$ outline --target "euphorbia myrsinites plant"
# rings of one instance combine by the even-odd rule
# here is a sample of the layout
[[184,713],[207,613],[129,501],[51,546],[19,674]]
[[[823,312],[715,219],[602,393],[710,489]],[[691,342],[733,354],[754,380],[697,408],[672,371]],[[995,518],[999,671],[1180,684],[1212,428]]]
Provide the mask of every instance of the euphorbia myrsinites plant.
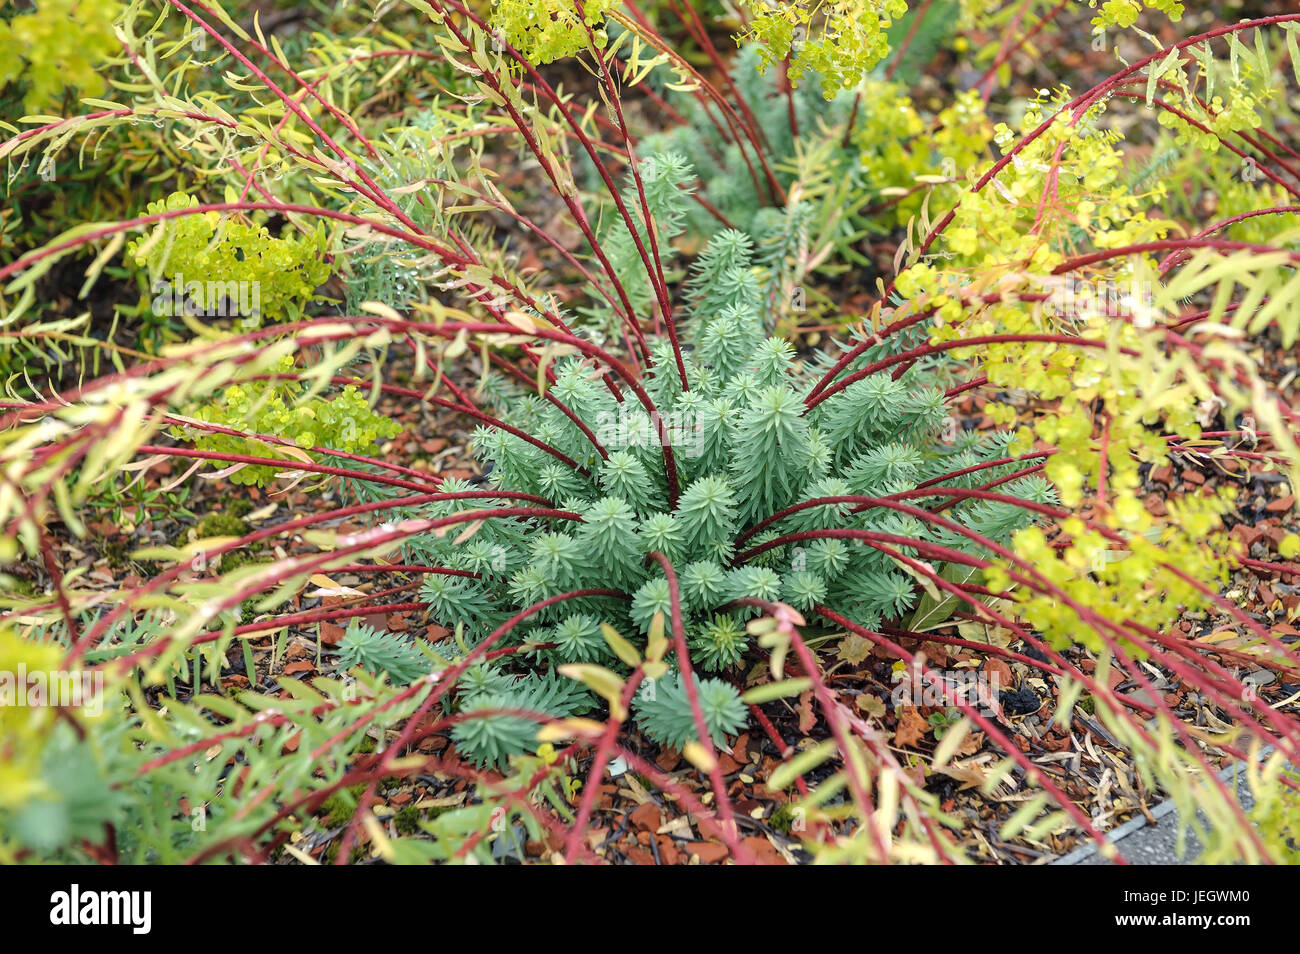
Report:
[[[82,43],[89,66],[55,79],[26,51],[2,77],[16,252],[0,259],[7,393],[0,450],[0,555],[5,561],[0,673],[23,671],[67,691],[62,705],[0,706],[0,858],[39,861],[617,859],[601,791],[611,771],[659,793],[738,863],[775,844],[788,860],[933,862],[1041,857],[1098,840],[1152,791],[1202,809],[1207,860],[1283,858],[1300,722],[1270,687],[1300,674],[1287,620],[1300,546],[1289,510],[1264,535],[1229,532],[1295,475],[1297,415],[1289,380],[1259,350],[1294,347],[1300,324],[1300,156],[1290,143],[1300,13],[1211,23],[1174,3],[951,0],[712,4],[418,0],[359,15],[347,5],[269,37],[236,3],[101,4],[115,43]],[[1236,758],[1258,763],[1259,826],[1215,773]],[[1037,75],[1028,50],[1072,51],[1085,52],[1075,89]],[[0,44],[54,41],[52,6],[6,19]],[[1117,788],[1061,767],[1085,750],[1129,771]],[[114,210],[110,179],[133,187],[133,213]],[[933,83],[962,62],[963,89]]]

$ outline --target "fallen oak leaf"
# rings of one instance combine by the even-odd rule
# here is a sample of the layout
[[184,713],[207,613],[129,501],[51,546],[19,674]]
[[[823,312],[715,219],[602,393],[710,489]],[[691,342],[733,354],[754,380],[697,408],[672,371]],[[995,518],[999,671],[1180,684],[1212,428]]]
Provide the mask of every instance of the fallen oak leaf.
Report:
[[798,725],[800,733],[807,735],[816,724],[816,715],[813,704],[813,691],[809,689],[800,695],[799,706],[799,720]]
[[915,747],[927,734],[931,727],[920,714],[916,706],[905,703],[899,712],[899,719],[894,738],[894,745],[900,747]]
[[958,792],[983,786],[992,776],[986,769],[987,763],[991,762],[993,757],[987,754],[959,762],[955,762],[939,766],[934,766],[934,770],[961,783],[958,788]]

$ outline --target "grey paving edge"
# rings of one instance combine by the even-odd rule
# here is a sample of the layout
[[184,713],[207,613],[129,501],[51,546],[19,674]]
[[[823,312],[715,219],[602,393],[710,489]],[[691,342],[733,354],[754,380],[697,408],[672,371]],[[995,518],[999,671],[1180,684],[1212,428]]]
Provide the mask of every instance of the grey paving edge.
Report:
[[[1185,852],[1180,856],[1177,851],[1178,818],[1173,800],[1166,800],[1150,810],[1154,825],[1145,816],[1140,815],[1107,833],[1106,840],[1116,845],[1130,864],[1189,864],[1200,852],[1201,846],[1193,830],[1189,829],[1185,837]],[[1218,774],[1219,779],[1232,785],[1243,809],[1249,811],[1255,802],[1247,782],[1243,764],[1236,762]],[[1100,857],[1096,843],[1090,843],[1050,862],[1055,865],[1105,865],[1114,863]],[[1271,747],[1261,753],[1261,759],[1272,751]]]

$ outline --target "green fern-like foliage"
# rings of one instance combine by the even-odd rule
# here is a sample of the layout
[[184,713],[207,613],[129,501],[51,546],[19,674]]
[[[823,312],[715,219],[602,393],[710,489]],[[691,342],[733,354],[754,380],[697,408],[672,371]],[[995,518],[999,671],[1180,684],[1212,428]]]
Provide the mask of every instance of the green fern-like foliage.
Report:
[[394,685],[406,685],[430,671],[432,662],[415,645],[395,634],[376,630],[354,618],[350,621],[347,629],[337,648],[339,656],[338,664],[341,671],[360,666],[372,674],[386,673]]
[[[743,262],[733,263],[725,248],[717,248],[718,263],[701,260],[695,266],[713,288],[728,281],[724,271],[732,264],[761,266],[759,287],[766,313],[785,282],[799,283],[799,275],[787,275],[790,261],[808,241],[810,224],[832,225],[829,232],[816,238],[835,242],[838,262],[861,260],[853,246],[864,233],[887,232],[906,223],[926,205],[932,217],[957,201],[965,187],[966,172],[985,159],[994,133],[977,90],[962,93],[930,120],[898,81],[867,77],[857,89],[826,95],[820,82],[804,83],[789,92],[770,74],[763,73],[762,47],[752,44],[739,49],[729,77],[752,108],[775,178],[788,193],[796,183],[799,191],[782,206],[772,194],[752,150],[722,136],[709,114],[694,98],[665,87],[664,93],[686,122],[647,137],[640,147],[647,156],[655,151],[680,153],[699,176],[698,191],[734,226],[754,240]],[[726,230],[703,204],[689,202],[683,210],[690,233],[708,235]],[[936,4],[927,12],[914,43],[932,40],[950,26]],[[697,295],[700,282],[693,276],[687,288]]]
[[[689,214],[690,198],[679,187],[691,176],[688,159],[675,151],[649,154],[640,166],[639,171],[656,238],[661,249],[684,230]],[[618,219],[608,226],[602,238],[602,245],[614,274],[619,279],[636,314],[645,314],[653,300],[653,290],[639,249],[627,224]],[[634,218],[641,247],[648,253],[651,249],[650,232],[644,219],[636,186],[630,177],[622,196],[624,204]],[[601,303],[592,310],[606,325],[607,330],[613,327],[612,305]]]
[[739,662],[749,644],[748,634],[743,624],[735,615],[720,613],[702,624],[690,644],[693,656],[702,668],[709,671],[716,671],[729,668]]
[[93,839],[101,833],[105,825],[120,824],[128,802],[128,797],[111,783],[126,781],[122,755],[109,748],[95,745],[93,741],[77,739],[72,728],[66,725],[58,725],[40,753],[42,796],[27,802],[17,811],[9,814],[0,802],[0,821],[16,842],[26,848],[65,860],[57,852],[82,839]]
[[520,678],[504,678],[488,670],[484,686],[462,693],[462,720],[453,728],[452,737],[461,752],[477,764],[501,767],[508,763],[510,756],[536,750],[537,720],[521,715],[499,713],[489,710],[523,710],[556,717],[575,715],[590,710],[592,698],[579,684],[552,674],[533,674]]
[[[651,553],[667,555],[678,577],[685,628],[695,666],[718,672],[738,664],[749,644],[744,622],[760,611],[747,601],[785,602],[812,616],[822,603],[872,629],[916,610],[922,590],[895,555],[927,560],[908,541],[926,542],[976,556],[982,549],[961,533],[890,508],[834,504],[802,509],[751,532],[778,512],[815,497],[891,495],[1006,456],[1007,434],[981,435],[952,427],[940,367],[918,363],[900,375],[873,374],[809,408],[803,398],[838,353],[802,362],[785,340],[767,336],[756,289],[755,235],[724,230],[712,239],[690,271],[682,320],[688,388],[683,390],[669,342],[651,339],[654,366],[643,380],[668,432],[678,480],[675,502],[655,426],[638,400],[618,401],[589,363],[570,357],[557,361],[551,394],[590,425],[601,449],[559,409],[533,394],[496,387],[494,413],[588,469],[586,474],[509,432],[484,426],[474,440],[492,487],[546,497],[581,520],[486,520],[464,544],[434,533],[414,539],[405,557],[465,571],[473,576],[430,575],[421,589],[433,617],[477,640],[523,608],[571,591],[611,587],[630,599],[589,596],[566,600],[535,614],[508,635],[546,665],[580,662],[615,666],[596,623],[606,621],[623,633],[647,636],[657,616],[673,614],[669,581]],[[1002,543],[1031,520],[1017,502],[959,500],[939,493],[908,499],[911,507],[945,506],[945,520]],[[678,726],[649,734],[678,744],[694,732],[683,696],[668,690],[650,708],[652,724]],[[897,538],[890,545],[873,546],[856,539],[817,538],[763,548],[781,535],[820,530],[860,531]],[[1014,500],[1053,501],[1053,493],[1041,478],[1019,478],[998,487]],[[941,481],[944,488],[969,488],[1010,475],[1015,466],[999,465]],[[512,502],[442,501],[414,511],[426,519]],[[921,340],[904,335],[870,348],[849,366],[850,372]],[[647,167],[677,170],[684,179],[660,195],[684,197],[690,173],[682,158],[649,157]],[[708,689],[718,713],[739,713],[737,691],[720,681]],[[521,750],[526,736],[520,722],[501,721],[495,744]],[[474,752],[497,761],[507,749],[483,745]],[[557,717],[565,713],[537,697],[538,710]],[[726,719],[713,727],[733,731]]]
[[[698,736],[684,680],[679,672],[658,680],[639,694],[634,707],[635,720],[648,737],[662,745],[680,748]],[[746,722],[746,708],[730,685],[718,679],[696,680],[699,703],[706,727],[714,744],[721,745],[725,735],[736,732]]]

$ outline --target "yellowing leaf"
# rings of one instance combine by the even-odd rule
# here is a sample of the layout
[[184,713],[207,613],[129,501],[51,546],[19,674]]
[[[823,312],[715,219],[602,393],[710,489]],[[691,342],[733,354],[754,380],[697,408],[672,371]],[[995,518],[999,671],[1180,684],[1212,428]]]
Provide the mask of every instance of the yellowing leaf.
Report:
[[632,667],[640,666],[642,660],[640,654],[635,647],[617,632],[612,626],[602,623],[601,628],[602,634],[608,644],[621,661]]
[[557,668],[560,674],[583,683],[607,701],[611,710],[611,715],[621,722],[626,718],[626,711],[621,702],[624,683],[615,673],[603,667],[591,664],[567,664]]
[[798,695],[810,689],[813,684],[811,679],[805,678],[799,678],[767,683],[751,689],[742,696],[742,701],[748,704],[760,704],[784,697]]
[[653,662],[657,662],[665,656],[670,645],[665,635],[665,624],[662,612],[656,612],[653,617],[649,628],[646,655],[647,659]]
[[681,754],[699,770],[706,773],[712,771],[717,765],[716,759],[708,752],[700,742],[692,740],[684,744]]
[[771,791],[780,791],[792,785],[795,779],[817,767],[835,754],[838,746],[833,739],[828,739],[796,755],[775,769],[769,777],[766,787]]
[[553,742],[576,738],[592,740],[599,738],[605,729],[601,723],[586,718],[571,717],[558,722],[548,724],[541,727],[537,734],[537,741],[542,742]]
[[506,322],[526,333],[531,334],[536,333],[537,329],[536,325],[528,315],[518,311],[509,310],[504,312],[503,316]]

